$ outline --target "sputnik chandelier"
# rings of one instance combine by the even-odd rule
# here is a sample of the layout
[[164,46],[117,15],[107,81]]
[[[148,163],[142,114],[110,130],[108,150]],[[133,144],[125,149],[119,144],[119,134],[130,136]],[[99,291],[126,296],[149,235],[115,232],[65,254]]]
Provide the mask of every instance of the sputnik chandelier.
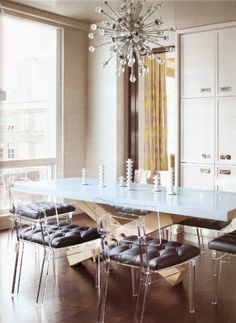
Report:
[[128,65],[131,69],[130,78],[130,82],[136,82],[135,71],[135,62],[137,62],[139,76],[142,76],[149,71],[144,62],[145,54],[149,58],[162,63],[161,59],[154,55],[152,49],[154,48],[167,47],[162,43],[169,39],[167,33],[176,29],[174,28],[163,28],[164,22],[161,17],[156,17],[154,20],[154,15],[162,5],[162,3],[158,3],[151,5],[145,10],[144,9],[145,0],[122,0],[119,7],[116,11],[111,7],[108,1],[104,1],[107,11],[100,7],[96,7],[95,11],[100,14],[103,14],[108,20],[103,21],[99,25],[95,24],[91,24],[91,31],[88,36],[91,40],[99,36],[104,36],[105,42],[90,46],[88,51],[93,52],[99,47],[109,45],[110,47],[110,55],[107,60],[102,64],[105,68],[116,54],[118,58],[118,69],[117,76],[118,76],[125,71],[125,66]]

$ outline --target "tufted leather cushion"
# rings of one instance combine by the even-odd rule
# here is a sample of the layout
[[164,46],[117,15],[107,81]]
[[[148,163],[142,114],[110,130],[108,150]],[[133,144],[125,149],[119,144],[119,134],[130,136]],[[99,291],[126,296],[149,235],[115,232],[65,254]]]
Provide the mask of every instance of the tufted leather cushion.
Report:
[[[48,247],[50,241],[52,248],[60,248],[75,245],[92,240],[96,239],[100,237],[95,227],[80,226],[75,224],[62,223],[61,222],[59,228],[55,222],[48,222],[48,231],[44,231],[44,237],[45,243]],[[43,240],[41,231],[39,227],[34,228],[29,228],[23,232],[23,239],[34,243],[43,244]]]
[[[147,238],[147,246],[149,261],[150,268],[153,270],[159,270],[167,267],[172,266],[179,264],[199,255],[200,253],[200,249],[194,246],[193,246],[179,242],[169,241],[162,239],[161,245],[159,247],[160,239]],[[130,236],[122,240],[116,246],[115,244],[109,247],[110,255],[110,259],[117,262],[130,265],[139,266],[141,265],[140,256],[140,248],[138,244],[137,236]]]
[[127,215],[129,214],[133,215],[131,214],[138,215],[145,215],[149,213],[150,213],[150,211],[139,209],[125,207],[121,206],[117,206],[113,205],[112,207],[116,212]]
[[[57,210],[58,214],[61,214],[75,211],[75,207],[71,205],[63,203],[59,203],[44,201],[40,201],[42,202],[21,203],[16,209],[16,213],[20,215],[21,216],[33,219],[39,219],[44,217],[44,209],[47,217],[56,215],[56,212],[55,207]],[[13,209],[10,209],[10,212],[13,213]]]
[[236,254],[236,230],[230,232],[212,240],[213,241],[210,241],[208,245],[209,249],[235,254]]
[[225,221],[209,220],[210,219],[198,218],[191,218],[191,217],[181,222],[180,223],[180,224],[193,227],[204,228],[214,230],[220,230],[227,226],[229,223]]

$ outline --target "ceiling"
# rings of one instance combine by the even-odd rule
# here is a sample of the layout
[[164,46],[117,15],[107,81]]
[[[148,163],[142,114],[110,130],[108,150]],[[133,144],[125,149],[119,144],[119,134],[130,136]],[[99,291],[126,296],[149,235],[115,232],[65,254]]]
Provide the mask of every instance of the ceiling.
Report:
[[[7,0],[10,2],[21,4],[53,13],[68,17],[82,21],[87,22],[93,22],[98,21],[103,19],[102,15],[95,13],[95,8],[98,6],[103,6],[103,1],[101,0],[93,1],[95,0],[35,0]],[[118,0],[107,0],[113,7],[118,5],[121,2]],[[148,0],[147,3],[157,2],[157,0]]]

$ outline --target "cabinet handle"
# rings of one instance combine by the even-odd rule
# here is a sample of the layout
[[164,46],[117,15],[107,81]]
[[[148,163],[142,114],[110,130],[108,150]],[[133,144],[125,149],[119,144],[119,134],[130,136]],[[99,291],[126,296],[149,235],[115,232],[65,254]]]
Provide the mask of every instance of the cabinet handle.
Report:
[[220,87],[220,91],[223,92],[231,92],[231,87]]
[[200,93],[210,93],[211,92],[211,88],[201,88],[200,91]]
[[205,174],[210,174],[211,173],[211,169],[207,168],[200,168],[200,173]]
[[225,169],[220,169],[219,171],[220,175],[231,175],[231,170]]
[[226,160],[231,160],[231,155],[220,155],[220,159],[223,160],[228,159]]
[[211,157],[211,155],[209,154],[202,154],[202,158],[206,159],[210,159]]

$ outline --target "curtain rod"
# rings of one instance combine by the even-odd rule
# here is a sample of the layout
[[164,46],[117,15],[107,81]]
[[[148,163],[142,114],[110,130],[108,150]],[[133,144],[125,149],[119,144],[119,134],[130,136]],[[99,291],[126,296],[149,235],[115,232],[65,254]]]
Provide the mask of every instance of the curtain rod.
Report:
[[[65,17],[45,11],[43,11],[31,7],[14,4],[7,6],[0,3],[0,13],[4,15],[4,14],[11,13],[19,14],[21,15],[39,19],[45,21],[52,22],[59,25],[71,27],[86,31],[88,31],[88,24],[74,20],[70,18]],[[24,11],[24,8],[28,10]]]

